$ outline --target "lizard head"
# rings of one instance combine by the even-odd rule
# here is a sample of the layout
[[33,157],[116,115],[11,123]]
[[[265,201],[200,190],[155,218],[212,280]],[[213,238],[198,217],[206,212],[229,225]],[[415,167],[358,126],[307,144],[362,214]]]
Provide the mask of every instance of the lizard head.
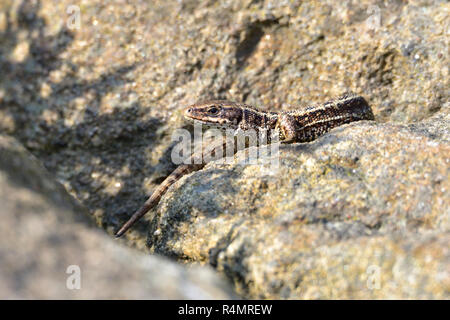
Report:
[[185,117],[188,119],[211,127],[227,129],[237,129],[242,119],[242,108],[233,102],[224,100],[211,100],[194,104],[186,108],[185,113]]

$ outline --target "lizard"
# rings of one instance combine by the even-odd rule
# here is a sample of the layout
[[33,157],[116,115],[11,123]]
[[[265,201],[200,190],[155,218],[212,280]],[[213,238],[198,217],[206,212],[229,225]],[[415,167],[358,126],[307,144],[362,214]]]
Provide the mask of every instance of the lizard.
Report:
[[[184,113],[185,118],[213,128],[228,129],[239,131],[255,130],[257,132],[264,130],[269,134],[277,134],[281,143],[299,143],[310,142],[334,128],[351,122],[363,120],[374,120],[373,112],[364,98],[353,93],[347,93],[321,104],[313,105],[300,109],[276,112],[272,111],[263,111],[245,104],[224,100],[210,100],[196,103],[187,107]],[[158,204],[161,198],[172,185],[182,177],[192,172],[200,170],[207,164],[201,158],[204,150],[199,150],[191,156],[191,160],[200,158],[200,161],[188,161],[178,166],[156,189],[148,199],[115,234],[116,238],[122,236],[130,227]],[[217,147],[224,147],[230,141],[224,140],[208,151]]]

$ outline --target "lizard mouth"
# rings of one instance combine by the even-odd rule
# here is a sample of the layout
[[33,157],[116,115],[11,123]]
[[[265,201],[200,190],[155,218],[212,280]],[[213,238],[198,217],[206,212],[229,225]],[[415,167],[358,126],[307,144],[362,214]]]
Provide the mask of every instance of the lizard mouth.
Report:
[[224,130],[229,129],[234,129],[234,127],[229,125],[230,124],[223,123],[219,123],[202,120],[193,118],[189,116],[185,116],[185,119],[189,122],[195,124],[199,124],[207,128],[215,128]]

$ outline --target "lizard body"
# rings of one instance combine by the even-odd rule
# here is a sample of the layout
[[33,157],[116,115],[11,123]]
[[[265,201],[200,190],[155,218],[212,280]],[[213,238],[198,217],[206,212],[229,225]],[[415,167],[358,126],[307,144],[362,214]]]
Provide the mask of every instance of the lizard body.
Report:
[[[351,122],[363,120],[374,120],[374,116],[370,107],[363,97],[351,93],[347,93],[336,99],[317,105],[307,107],[303,109],[279,112],[262,111],[247,105],[224,100],[213,100],[197,103],[186,108],[185,113],[186,118],[211,127],[246,131],[253,130],[258,132],[265,130],[269,136],[274,133],[278,135],[282,143],[306,142],[312,141],[335,127]],[[185,175],[203,168],[206,164],[203,160],[188,162],[179,166],[162,182],[144,204],[120,229],[116,234],[116,238],[122,236],[130,227],[150,210],[156,206],[161,198],[171,185]],[[203,159],[204,150],[202,149],[192,154],[191,159]],[[224,147],[230,141],[224,140],[208,150],[213,150],[217,147]]]
[[186,117],[193,120],[212,127],[242,130],[244,131],[252,129],[258,131],[263,130],[274,131],[279,134],[281,142],[285,143],[302,142],[307,142],[312,141],[333,128],[351,122],[361,120],[374,120],[372,110],[363,97],[351,93],[347,93],[336,99],[317,105],[307,107],[303,109],[280,112],[273,112],[261,111],[250,106],[233,102],[217,100],[208,101],[195,104],[188,108],[185,113]]

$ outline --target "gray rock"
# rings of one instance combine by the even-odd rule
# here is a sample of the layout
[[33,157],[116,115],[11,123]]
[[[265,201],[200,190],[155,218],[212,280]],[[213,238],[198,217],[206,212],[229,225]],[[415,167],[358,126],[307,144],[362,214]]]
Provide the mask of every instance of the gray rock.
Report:
[[449,262],[450,216],[449,178],[450,144],[402,125],[380,124],[366,121],[343,126],[311,143],[287,145],[280,147],[280,165],[278,169],[259,164],[243,166],[236,162],[246,154],[240,152],[234,164],[209,163],[205,169],[181,179],[164,197],[150,231],[149,243],[154,252],[182,259],[207,262],[228,276],[242,296],[264,298],[347,299],[381,298],[410,299],[449,298],[450,278]]
[[[59,183],[55,182],[37,160],[11,138],[0,134],[0,215],[2,219],[0,226],[0,299],[7,299],[227,299],[233,297],[225,283],[208,268],[180,266],[161,257],[149,256],[119,245],[102,232],[92,227],[85,209],[74,201]],[[80,282],[72,278],[80,271]],[[75,288],[79,282],[80,288]]]

